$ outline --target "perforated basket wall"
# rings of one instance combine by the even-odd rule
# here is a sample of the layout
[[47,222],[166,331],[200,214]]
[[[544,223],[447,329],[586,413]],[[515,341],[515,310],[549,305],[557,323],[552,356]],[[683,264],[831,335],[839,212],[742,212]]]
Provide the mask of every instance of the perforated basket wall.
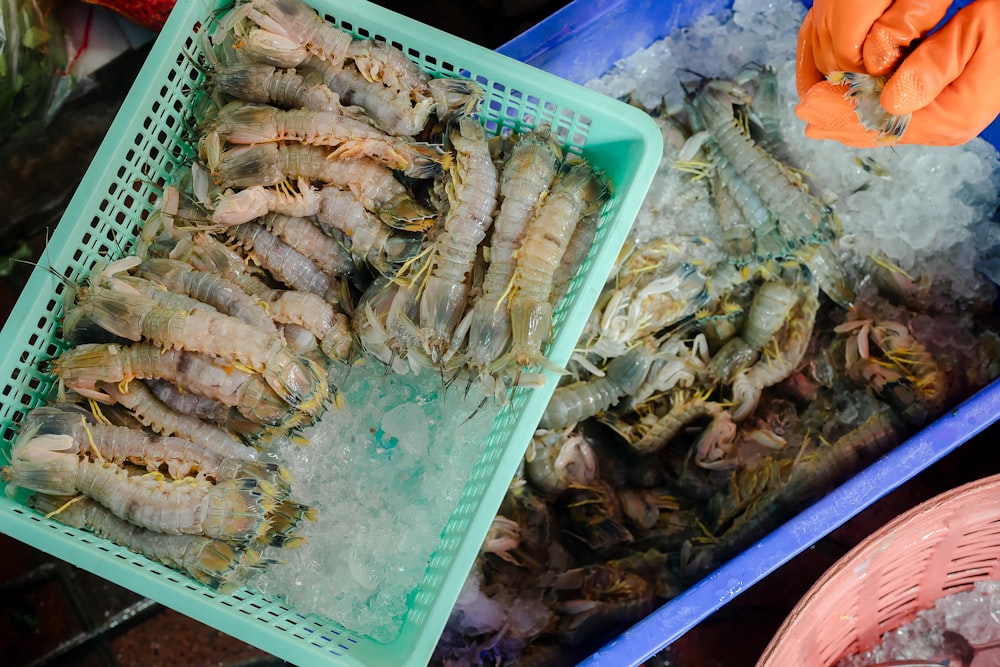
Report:
[[[399,637],[379,645],[345,620],[307,615],[248,589],[223,596],[174,572],[102,540],[44,518],[24,506],[22,496],[0,498],[0,530],[292,662],[311,665],[422,665],[429,658],[469,569],[556,382],[549,373],[542,389],[518,391],[498,418],[488,438],[483,457],[472,470],[458,506],[450,518],[420,586],[409,598],[409,610]],[[161,187],[194,152],[188,142],[194,122],[189,108],[203,74],[195,65],[200,51],[197,34],[218,8],[212,3],[180,0],[153,48],[135,84],[0,335],[6,353],[0,363],[0,435],[7,453],[26,412],[52,395],[54,382],[45,365],[66,346],[55,337],[66,286],[53,273],[79,285],[97,260],[118,258],[129,250],[142,223],[154,209]],[[570,153],[582,154],[608,175],[614,192],[603,211],[597,240],[554,318],[554,333],[548,355],[557,365],[566,363],[650,184],[662,152],[660,133],[651,119],[631,107],[363,1],[337,2],[326,0],[311,2],[329,20],[358,36],[373,37],[395,44],[432,75],[473,78],[488,94],[480,116],[491,133],[548,123]]]
[[757,667],[783,667],[790,665],[833,666],[846,656],[870,649],[879,643],[881,636],[910,622],[920,610],[930,609],[940,597],[971,589],[979,580],[1000,579],[1000,475],[973,482],[944,493],[898,516],[847,553],[822,576],[793,609],[762,655]]

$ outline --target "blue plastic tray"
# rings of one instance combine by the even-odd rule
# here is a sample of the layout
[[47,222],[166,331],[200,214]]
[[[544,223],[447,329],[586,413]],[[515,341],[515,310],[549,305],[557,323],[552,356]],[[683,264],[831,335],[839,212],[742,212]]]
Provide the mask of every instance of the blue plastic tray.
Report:
[[[620,635],[581,664],[592,666],[613,666],[638,665],[666,647],[731,600],[888,493],[926,469],[1000,418],[1000,380],[990,385],[862,471],[751,547]],[[581,84],[608,72],[616,61],[668,35],[671,31],[733,6],[731,1],[711,0],[696,3],[667,0],[577,0],[497,49],[502,53]],[[987,128],[980,136],[1000,147],[1000,119]],[[972,1],[955,2],[949,14]]]

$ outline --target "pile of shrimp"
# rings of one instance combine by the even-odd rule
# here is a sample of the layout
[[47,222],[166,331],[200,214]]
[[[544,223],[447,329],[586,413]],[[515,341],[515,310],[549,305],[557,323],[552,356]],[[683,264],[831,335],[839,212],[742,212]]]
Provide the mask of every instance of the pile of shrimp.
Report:
[[698,81],[680,110],[649,110],[663,130],[667,164],[714,201],[721,233],[715,238],[666,236],[627,243],[589,319],[560,386],[555,391],[494,522],[435,653],[433,664],[573,664],[753,543],[803,507],[1000,374],[1000,322],[993,310],[993,288],[957,300],[946,288],[906,273],[883,255],[855,258],[840,249],[835,210],[815,196],[816,187],[792,164],[773,118],[776,88],[771,70],[754,68],[730,80]]
[[610,187],[603,176],[581,157],[567,155],[547,127],[488,136],[477,111],[484,94],[473,81],[430,77],[399,49],[381,41],[354,38],[299,0],[252,0],[238,3],[201,32],[201,80],[192,78],[190,161],[176,171],[126,257],[97,263],[84,286],[69,285],[59,334],[68,347],[49,365],[59,387],[56,400],[27,414],[5,471],[8,493],[32,492],[29,503],[58,520],[93,532],[227,591],[275,560],[261,556],[263,546],[293,547],[305,541],[301,529],[316,511],[294,501],[290,476],[268,447],[277,438],[305,441],[300,432],[340,405],[336,379],[366,356],[403,375],[434,368],[444,381],[482,382],[501,402],[516,383],[529,384],[534,366],[552,366],[543,355],[555,309],[593,242]]
[[272,437],[287,436],[320,418],[330,403],[330,386],[324,363],[291,347],[275,322],[294,304],[315,323],[325,317],[329,328],[336,320],[323,299],[297,300],[269,286],[276,307],[268,311],[265,293],[248,294],[238,281],[256,280],[240,257],[218,241],[206,236],[190,239],[190,260],[226,257],[238,271],[231,281],[216,269],[199,270],[190,262],[151,253],[96,265],[85,287],[67,290],[59,334],[70,345],[49,365],[59,384],[55,401],[27,413],[3,473],[11,496],[21,489],[32,492],[27,504],[69,525],[85,529],[186,573],[202,583],[226,592],[241,586],[248,577],[277,561],[261,555],[264,548],[301,546],[300,522],[314,518],[314,510],[292,499],[292,477],[278,460],[261,449]]
[[256,0],[238,3],[204,39],[207,87],[199,113],[199,159],[193,164],[186,196],[199,209],[179,212],[184,221],[214,226],[229,244],[243,247],[275,274],[265,255],[295,256],[294,269],[334,275],[330,290],[313,289],[349,318],[353,346],[340,334],[333,359],[346,363],[368,355],[401,375],[435,369],[447,381],[479,382],[502,402],[513,385],[531,385],[537,367],[555,368],[543,354],[552,327],[552,315],[593,242],[611,188],[605,177],[582,157],[566,154],[550,128],[508,130],[490,137],[477,113],[484,93],[467,79],[432,78],[399,50],[380,41],[353,38],[298,0]]

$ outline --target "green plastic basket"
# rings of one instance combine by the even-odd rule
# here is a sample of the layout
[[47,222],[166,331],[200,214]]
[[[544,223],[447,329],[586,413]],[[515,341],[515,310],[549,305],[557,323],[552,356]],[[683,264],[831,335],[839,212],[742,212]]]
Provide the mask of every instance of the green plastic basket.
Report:
[[[486,442],[483,457],[472,469],[458,505],[450,517],[420,585],[409,597],[407,614],[397,639],[381,644],[350,627],[350,619],[332,619],[303,614],[283,602],[246,588],[226,596],[109,542],[44,518],[24,505],[22,496],[0,498],[0,531],[296,664],[370,666],[425,664],[429,659],[469,570],[557,381],[549,372],[543,389],[518,390],[498,417]],[[143,220],[153,211],[162,185],[195,152],[187,142],[194,121],[188,109],[203,75],[194,65],[200,52],[198,32],[218,9],[203,0],[179,0],[25,289],[0,335],[6,354],[0,364],[0,436],[7,454],[25,414],[53,394],[53,377],[45,372],[45,364],[67,346],[55,336],[66,287],[53,272],[79,285],[98,259],[119,257],[129,250]],[[604,210],[596,242],[554,317],[550,359],[565,365],[635,217],[662,155],[662,139],[654,122],[639,110],[361,0],[313,1],[326,18],[357,36],[380,38],[400,48],[429,73],[477,80],[488,95],[480,113],[490,133],[549,123],[568,151],[582,154],[608,175],[614,192]]]

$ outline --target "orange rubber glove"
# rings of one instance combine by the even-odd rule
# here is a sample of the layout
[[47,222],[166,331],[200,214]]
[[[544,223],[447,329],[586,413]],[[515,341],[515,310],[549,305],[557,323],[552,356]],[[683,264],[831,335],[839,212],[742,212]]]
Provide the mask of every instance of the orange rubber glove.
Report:
[[853,113],[854,101],[844,98],[845,88],[823,81],[825,73],[840,70],[883,75],[895,69],[880,96],[881,104],[888,112],[899,115],[912,114],[909,126],[898,142],[937,145],[954,145],[964,143],[984,130],[1000,112],[1000,87],[996,81],[1000,59],[1000,0],[979,0],[958,11],[942,28],[919,43],[908,55],[908,47],[933,27],[943,15],[948,3],[933,0],[895,3],[868,25],[868,18],[877,10],[859,11],[866,3],[856,0],[817,2],[800,29],[797,59],[797,84],[801,99],[795,113],[807,123],[806,134],[812,138],[837,140],[850,146],[869,147],[887,144],[876,131],[863,128]]
[[944,17],[951,0],[903,0],[896,2],[890,0],[816,0],[804,19],[798,36],[796,82],[800,97],[804,97],[808,89],[825,79],[826,74],[835,71],[862,72],[875,75],[886,75],[897,66],[906,48],[915,40],[926,34]]

